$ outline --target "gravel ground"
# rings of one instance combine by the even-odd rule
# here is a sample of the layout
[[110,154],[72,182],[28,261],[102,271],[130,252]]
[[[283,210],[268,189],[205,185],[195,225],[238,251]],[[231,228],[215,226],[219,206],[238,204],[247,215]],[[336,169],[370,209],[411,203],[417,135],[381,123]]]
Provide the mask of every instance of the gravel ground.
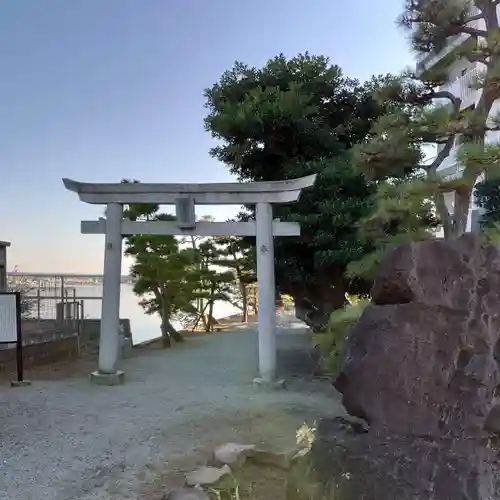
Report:
[[[141,494],[142,483],[153,481],[159,465],[165,467],[207,445],[234,437],[237,430],[247,428],[247,434],[259,433],[254,422],[280,422],[267,433],[285,434],[286,423],[294,424],[312,415],[339,413],[339,406],[335,394],[328,384],[301,379],[291,383],[288,391],[267,392],[254,389],[251,382],[255,375],[257,342],[255,330],[244,329],[192,339],[169,351],[145,351],[144,355],[125,360],[121,365],[126,374],[126,384],[119,387],[98,387],[90,385],[86,376],[61,380],[35,381],[31,387],[12,389],[0,386],[0,500],[116,500],[150,498]],[[306,340],[302,331],[289,324],[279,329],[278,343],[281,347],[280,362],[285,366],[288,351],[295,362],[297,350]]]

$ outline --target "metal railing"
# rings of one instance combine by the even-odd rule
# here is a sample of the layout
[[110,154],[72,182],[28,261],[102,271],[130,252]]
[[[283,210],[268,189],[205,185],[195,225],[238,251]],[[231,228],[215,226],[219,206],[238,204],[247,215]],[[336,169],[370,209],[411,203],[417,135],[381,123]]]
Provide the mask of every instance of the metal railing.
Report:
[[83,330],[84,308],[84,302],[73,295],[68,294],[63,296],[37,294],[33,295],[26,294],[22,296],[22,302],[24,302],[23,327],[25,333],[41,333],[50,331],[58,333],[66,333],[70,334],[75,333],[81,334]]
[[25,335],[41,334],[50,332],[68,334],[81,333],[83,329],[84,309],[84,301],[77,296],[75,288],[62,288],[50,283],[36,286],[28,281],[15,280],[9,282],[9,288],[21,292],[21,313],[23,325],[23,331]]
[[76,296],[76,288],[67,288],[62,291],[58,288],[52,287],[40,287],[23,294],[23,299],[30,306],[25,316],[38,319],[72,319],[80,314],[82,300]]

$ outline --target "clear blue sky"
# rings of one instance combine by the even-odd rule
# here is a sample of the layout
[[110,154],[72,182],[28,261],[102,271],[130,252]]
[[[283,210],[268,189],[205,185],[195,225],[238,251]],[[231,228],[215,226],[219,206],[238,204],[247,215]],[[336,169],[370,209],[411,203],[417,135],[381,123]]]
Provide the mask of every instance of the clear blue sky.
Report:
[[[102,272],[103,242],[102,236],[79,235],[80,220],[101,216],[102,209],[79,202],[75,194],[65,191],[60,178],[68,177],[83,181],[116,182],[125,177],[154,182],[218,182],[231,180],[226,168],[208,156],[212,141],[203,128],[204,108],[203,90],[217,81],[223,71],[231,67],[235,59],[258,66],[281,51],[289,57],[305,51],[327,55],[350,76],[365,80],[374,74],[398,71],[411,63],[407,41],[394,22],[403,4],[402,0],[312,0],[308,2],[296,0],[67,0],[4,0],[0,6],[0,116],[0,240],[12,241],[8,268],[18,265],[23,271]],[[223,221],[228,215],[227,208],[209,210]],[[201,207],[199,215],[209,212]]]

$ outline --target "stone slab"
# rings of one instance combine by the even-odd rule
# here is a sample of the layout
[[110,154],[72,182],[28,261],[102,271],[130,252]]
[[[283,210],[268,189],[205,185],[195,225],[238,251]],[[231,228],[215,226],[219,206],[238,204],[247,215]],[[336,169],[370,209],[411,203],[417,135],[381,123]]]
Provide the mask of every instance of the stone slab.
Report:
[[255,378],[253,381],[254,388],[264,390],[284,390],[287,388],[285,379],[280,379],[269,381],[267,381],[261,378]]
[[95,371],[90,374],[90,382],[96,385],[114,386],[123,384],[125,379],[123,371],[117,371],[111,374],[102,373],[98,371]]
[[228,465],[233,470],[240,468],[243,466],[248,456],[256,449],[256,445],[249,445],[234,443],[227,443],[217,447],[214,451],[214,463],[218,466]]
[[231,469],[228,465],[224,465],[224,466],[220,468],[207,466],[202,467],[190,473],[186,474],[186,485],[191,487],[198,486],[210,486],[214,485],[225,476],[231,473]]

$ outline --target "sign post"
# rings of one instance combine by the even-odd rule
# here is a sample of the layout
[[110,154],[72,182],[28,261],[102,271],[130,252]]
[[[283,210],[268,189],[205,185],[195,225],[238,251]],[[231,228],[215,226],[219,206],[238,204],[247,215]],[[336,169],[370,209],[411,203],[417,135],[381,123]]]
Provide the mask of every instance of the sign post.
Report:
[[22,324],[21,323],[21,296],[20,292],[0,292],[0,344],[9,345],[16,344],[16,357],[17,377],[17,381],[11,381],[12,387],[30,385],[30,381],[24,380],[23,359]]

